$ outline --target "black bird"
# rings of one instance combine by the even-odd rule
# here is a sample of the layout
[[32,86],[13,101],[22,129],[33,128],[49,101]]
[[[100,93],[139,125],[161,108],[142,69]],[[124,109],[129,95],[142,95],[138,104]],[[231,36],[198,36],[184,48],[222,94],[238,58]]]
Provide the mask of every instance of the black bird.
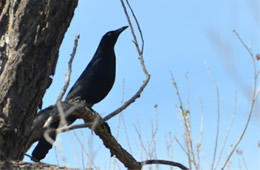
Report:
[[[103,36],[97,49],[92,59],[87,66],[76,82],[70,90],[65,100],[68,101],[84,101],[89,108],[90,108],[95,104],[99,102],[105,98],[111,89],[115,81],[116,61],[114,49],[115,44],[121,32],[122,32],[129,26],[125,26],[121,28],[113,31],[108,32]],[[42,137],[32,153],[32,161],[39,161],[43,159],[51,148],[52,148],[52,144],[46,141],[44,137]],[[78,117],[74,116],[75,115],[71,115],[66,118],[68,125],[72,124]],[[54,121],[49,127],[57,129],[59,125],[59,121]],[[56,133],[54,132],[49,134],[54,141],[56,138]],[[109,125],[105,124],[106,128]]]

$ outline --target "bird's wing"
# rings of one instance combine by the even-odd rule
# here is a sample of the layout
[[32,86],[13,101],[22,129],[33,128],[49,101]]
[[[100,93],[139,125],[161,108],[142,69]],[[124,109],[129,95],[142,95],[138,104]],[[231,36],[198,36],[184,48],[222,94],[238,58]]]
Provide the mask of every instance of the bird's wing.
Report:
[[102,57],[93,57],[93,58],[87,66],[83,72],[77,80],[73,86],[70,90],[66,98],[66,100],[69,100],[74,98],[77,97],[79,90],[83,88],[82,87],[83,85],[85,90],[86,88],[87,90],[89,82],[91,82],[94,77],[96,68],[99,64],[97,63],[101,62]]

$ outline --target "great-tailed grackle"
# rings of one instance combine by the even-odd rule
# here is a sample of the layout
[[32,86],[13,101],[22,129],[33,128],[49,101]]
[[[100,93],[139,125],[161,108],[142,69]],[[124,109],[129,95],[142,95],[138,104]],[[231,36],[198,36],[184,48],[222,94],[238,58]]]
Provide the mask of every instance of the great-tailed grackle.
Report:
[[[117,40],[121,32],[122,32],[128,27],[126,26],[121,28],[113,31],[108,32],[103,36],[97,49],[92,59],[87,66],[76,82],[70,90],[65,100],[68,101],[84,101],[89,108],[90,108],[95,104],[99,102],[107,96],[113,85],[115,80],[116,61],[115,56],[114,47]],[[32,153],[32,160],[39,161],[44,158],[50,149],[52,148],[52,144],[46,141],[44,137],[42,137]],[[73,115],[69,115],[66,119],[68,125],[72,124],[77,118],[77,117]],[[59,125],[59,121],[54,121],[56,122],[51,123],[50,127],[56,129]],[[54,141],[56,137],[55,131],[49,134]]]

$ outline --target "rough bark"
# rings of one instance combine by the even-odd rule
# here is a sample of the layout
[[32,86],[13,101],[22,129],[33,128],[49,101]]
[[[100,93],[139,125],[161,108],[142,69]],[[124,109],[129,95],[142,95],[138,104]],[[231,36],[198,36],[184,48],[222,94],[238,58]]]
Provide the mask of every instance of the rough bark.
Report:
[[30,138],[32,129],[33,122],[37,114],[37,110],[41,105],[43,96],[46,90],[50,85],[52,81],[51,76],[54,75],[60,45],[73,16],[78,0],[9,0],[7,1],[3,0],[0,4],[0,94],[0,160],[22,160],[25,153],[29,148],[33,142]]
[[45,164],[41,163],[33,163],[35,164],[19,161],[0,161],[0,169],[6,169],[4,170],[11,169],[20,169],[33,170],[37,169],[46,170],[72,170],[72,168],[61,167],[55,166],[57,165],[52,165],[44,163]]

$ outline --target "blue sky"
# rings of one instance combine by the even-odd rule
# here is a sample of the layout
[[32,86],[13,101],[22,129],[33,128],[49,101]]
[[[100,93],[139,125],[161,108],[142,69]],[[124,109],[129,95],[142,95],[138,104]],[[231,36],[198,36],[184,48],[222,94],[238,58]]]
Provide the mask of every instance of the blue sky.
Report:
[[[249,95],[252,90],[253,80],[253,70],[250,56],[232,31],[235,29],[250,48],[254,54],[260,53],[260,5],[258,0],[250,0],[246,1],[240,0],[207,0],[165,0],[153,1],[130,1],[137,16],[143,31],[145,42],[144,58],[147,68],[151,75],[151,80],[141,97],[122,114],[127,128],[127,136],[122,123],[119,129],[119,143],[129,150],[126,138],[128,136],[133,156],[138,160],[143,160],[147,158],[141,148],[135,128],[140,126],[144,144],[151,140],[151,124],[158,122],[158,131],[156,137],[157,159],[170,159],[167,153],[167,139],[170,134],[177,137],[184,145],[183,136],[183,126],[180,122],[177,97],[171,81],[170,71],[175,77],[186,108],[190,102],[190,107],[194,145],[200,140],[201,100],[203,104],[204,124],[202,143],[201,164],[203,169],[209,169],[212,163],[216,129],[217,105],[216,89],[207,68],[209,67],[219,87],[220,93],[220,108],[221,118],[220,123],[219,153],[223,140],[232,117],[232,112],[235,107],[235,98],[237,98],[237,111],[231,132],[221,160],[217,169],[221,168],[230,150],[230,145],[235,143],[246,121],[250,103]],[[60,49],[60,55],[53,82],[44,98],[43,107],[54,104],[64,83],[65,75],[67,71],[67,64],[73,47],[74,37],[80,33],[79,44],[74,62],[70,86],[71,87],[91,59],[103,34],[109,31],[128,25],[119,0],[104,1],[82,0],[79,4],[72,22],[66,34]],[[135,47],[132,41],[130,29],[126,29],[120,36],[115,48],[117,59],[116,81],[113,88],[107,97],[101,102],[94,106],[95,110],[105,116],[121,105],[122,95],[125,100],[131,97],[141,85],[145,77],[141,69]],[[62,146],[62,151],[52,149],[43,161],[48,163],[57,164],[57,155],[59,165],[65,165],[82,168],[82,149],[77,139],[78,137],[83,144],[87,153],[94,155],[94,164],[101,169],[111,169],[112,165],[108,150],[102,144],[99,138],[91,133],[89,129],[84,129],[69,133],[60,135],[56,147]],[[243,152],[243,156],[247,164],[248,169],[260,169],[260,148],[256,146],[260,139],[259,131],[260,127],[259,121],[260,115],[258,98],[253,116],[246,134],[239,147]],[[173,160],[188,165],[186,155],[174,140],[173,145]],[[233,157],[230,169],[236,169],[240,166],[245,169],[242,158],[235,153]],[[118,116],[108,121],[113,134],[117,134]],[[256,66],[259,70],[259,61]],[[187,87],[187,74],[189,82]],[[163,165],[163,169],[169,168]],[[158,107],[154,108],[155,103]]]

